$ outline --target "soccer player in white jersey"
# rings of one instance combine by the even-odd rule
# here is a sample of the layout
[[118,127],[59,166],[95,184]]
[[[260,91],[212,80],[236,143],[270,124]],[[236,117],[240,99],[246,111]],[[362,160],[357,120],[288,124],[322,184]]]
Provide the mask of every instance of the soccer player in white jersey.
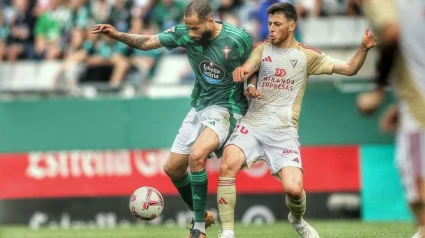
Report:
[[258,71],[258,82],[250,82],[248,87],[250,95],[254,97],[251,102],[247,113],[230,137],[226,145],[220,168],[217,199],[219,212],[223,230],[219,237],[224,238],[235,238],[234,227],[234,212],[236,200],[235,176],[242,167],[248,167],[259,159],[264,160],[268,163],[272,174],[281,180],[286,196],[286,204],[290,211],[288,218],[294,229],[304,238],[315,238],[319,236],[315,229],[302,219],[306,209],[306,196],[303,189],[302,170],[302,160],[300,154],[300,145],[298,137],[298,120],[308,76],[314,74],[332,74],[355,75],[362,66],[366,58],[368,50],[376,44],[374,34],[366,30],[359,48],[354,56],[347,62],[333,59],[320,51],[300,43],[296,41],[293,34],[296,26],[297,14],[294,6],[288,3],[278,3],[270,6],[267,10],[269,16],[268,20],[270,39],[256,45],[249,59],[241,66],[235,69],[233,73],[233,79],[238,82],[242,82]]
[[[419,227],[418,232],[411,238],[425,238],[425,190],[424,186],[425,168],[425,41],[425,1],[421,0],[364,0],[364,6],[365,14],[376,29],[383,45],[381,48],[382,62],[391,61],[380,65],[383,69],[379,71],[393,70],[394,76],[390,81],[398,100],[395,106],[391,106],[385,114],[381,123],[382,129],[387,131],[396,130],[396,160],[408,202]],[[360,110],[377,109],[370,106],[378,107],[384,94],[381,87],[375,91],[362,95],[363,100],[358,101]],[[386,79],[381,76],[381,83]]]

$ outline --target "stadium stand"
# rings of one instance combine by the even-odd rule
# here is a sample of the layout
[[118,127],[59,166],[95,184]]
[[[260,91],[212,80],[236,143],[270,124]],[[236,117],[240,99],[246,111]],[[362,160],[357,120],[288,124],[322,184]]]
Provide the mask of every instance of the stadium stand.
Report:
[[[63,1],[59,0],[2,0],[0,4],[0,43],[0,92],[4,95],[14,96],[37,95],[87,96],[122,93],[129,95],[140,95],[154,97],[185,96],[190,95],[194,78],[183,50],[168,51],[164,49],[149,53],[138,51],[101,37],[97,38],[90,34],[91,27],[96,23],[110,23],[122,31],[140,34],[155,34],[174,24],[181,22],[181,12],[187,2],[174,0],[148,0],[140,1],[120,0],[116,1],[82,0]],[[332,0],[325,0],[321,6],[313,6],[322,8],[318,16],[304,12],[300,17],[298,24],[299,33],[298,40],[310,46],[319,48],[335,58],[346,59],[351,56],[358,45],[367,23],[359,11],[353,17],[353,1],[346,0],[344,5],[332,5]],[[218,20],[228,20],[240,25],[249,26],[248,30],[255,42],[261,40],[257,19],[254,15],[259,8],[278,1],[264,0],[259,2],[254,0],[240,1],[211,1],[216,8]],[[118,86],[112,85],[109,78],[114,67],[128,67],[124,65],[115,65],[108,60],[115,55],[119,55],[130,65]],[[374,74],[375,53],[371,52],[364,66],[355,78],[368,79]],[[17,46],[26,49],[18,52],[19,56],[17,62],[10,54]],[[321,76],[311,78],[323,81],[341,79],[336,77]],[[19,41],[19,29],[32,36]],[[337,6],[338,11],[322,11],[330,6]],[[301,4],[308,4],[308,0],[294,2],[299,8]],[[75,84],[66,81],[73,77],[78,78]],[[93,59],[102,60],[102,67],[98,66]],[[161,11],[176,13],[152,15]],[[2,41],[6,50],[1,50]],[[74,62],[66,67],[64,65],[71,61]],[[50,28],[46,21],[51,22]]]

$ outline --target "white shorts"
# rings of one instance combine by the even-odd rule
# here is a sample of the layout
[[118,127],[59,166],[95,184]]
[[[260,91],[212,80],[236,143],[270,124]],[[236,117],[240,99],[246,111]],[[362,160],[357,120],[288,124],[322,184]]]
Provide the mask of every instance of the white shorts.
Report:
[[217,134],[220,142],[219,148],[223,146],[230,134],[234,128],[238,120],[243,116],[236,114],[232,116],[226,108],[218,106],[210,106],[202,110],[197,112],[193,107],[186,116],[182,124],[171,148],[171,152],[179,154],[190,154],[193,145],[206,126],[210,128]]
[[258,132],[243,124],[238,124],[229,139],[226,145],[234,145],[240,148],[244,152],[246,159],[246,165],[248,168],[255,162],[259,160],[264,160],[269,166],[272,174],[276,174],[284,167],[297,167],[302,169],[302,162],[300,152],[300,145],[298,135],[295,133],[270,133]]
[[420,178],[425,179],[425,131],[421,132],[412,132],[414,133],[398,132],[396,140],[396,161],[402,181],[407,198],[408,202],[417,202],[419,198],[418,188],[416,182]]

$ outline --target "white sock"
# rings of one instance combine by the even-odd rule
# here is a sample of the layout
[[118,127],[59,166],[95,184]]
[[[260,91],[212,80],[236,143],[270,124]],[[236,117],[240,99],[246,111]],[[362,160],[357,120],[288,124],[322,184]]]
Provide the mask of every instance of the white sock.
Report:
[[199,230],[204,233],[206,233],[205,228],[205,222],[195,222],[194,228],[192,229],[196,229]]

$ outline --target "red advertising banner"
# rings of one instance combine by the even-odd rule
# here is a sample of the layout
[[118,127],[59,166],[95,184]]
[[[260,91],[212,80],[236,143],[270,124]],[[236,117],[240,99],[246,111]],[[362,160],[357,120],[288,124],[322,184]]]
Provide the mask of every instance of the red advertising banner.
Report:
[[[62,197],[103,196],[114,196],[129,195],[137,188],[143,186],[152,186],[158,189],[163,195],[176,195],[177,191],[163,171],[162,167],[168,156],[169,150],[120,150],[116,151],[70,151],[48,152],[33,152],[22,154],[0,154],[0,199]],[[359,150],[357,146],[327,146],[325,147],[302,147],[301,154],[304,170],[304,185],[307,192],[359,191]],[[253,193],[282,193],[281,183],[269,174],[267,163],[259,162],[248,170],[241,171],[238,175],[236,182],[238,192],[246,194]],[[220,160],[212,159],[207,162],[207,169],[209,177],[209,193],[216,193],[216,187],[219,175],[218,171]]]

